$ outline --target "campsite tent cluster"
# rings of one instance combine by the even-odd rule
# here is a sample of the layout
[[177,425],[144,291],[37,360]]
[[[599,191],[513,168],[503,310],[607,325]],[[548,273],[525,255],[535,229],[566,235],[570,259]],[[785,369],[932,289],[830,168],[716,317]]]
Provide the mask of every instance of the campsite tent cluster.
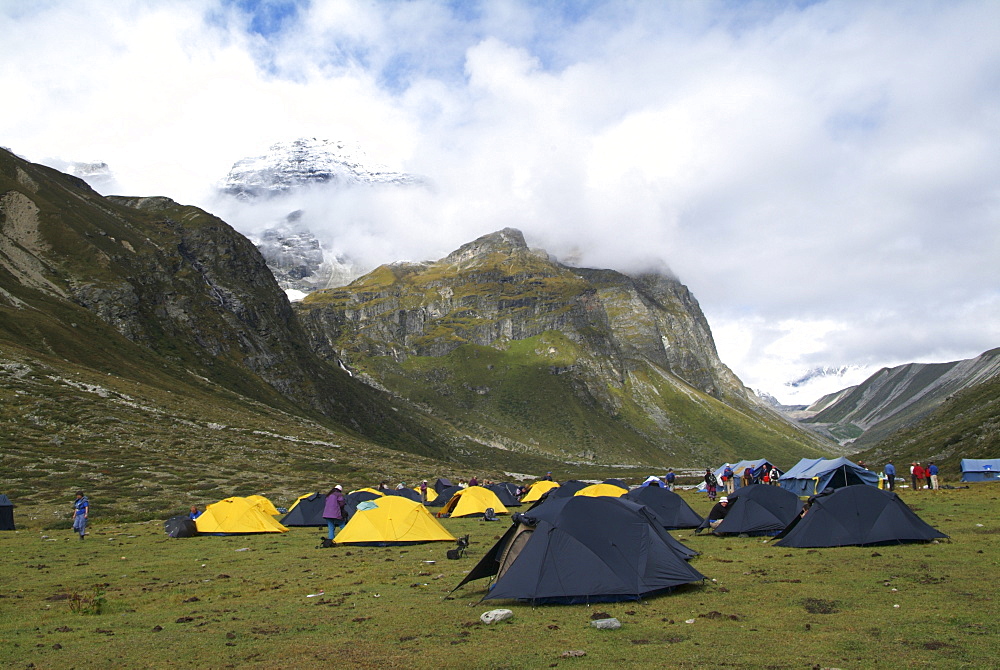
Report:
[[[348,493],[349,521],[335,539],[336,544],[379,545],[456,541],[439,519],[511,514],[511,525],[455,589],[481,578],[491,578],[484,599],[513,599],[536,603],[592,603],[643,598],[705,579],[691,563],[697,554],[676,540],[668,531],[683,528],[708,529],[708,519],[703,519],[677,494],[651,479],[630,491],[624,482],[610,480],[602,483],[538,481],[520,499],[504,486],[453,488],[444,480],[426,505],[402,492],[362,489]],[[796,547],[863,545],[925,541],[946,537],[919,519],[894,493],[879,490],[861,468],[842,459],[798,465],[783,476],[781,486],[748,485],[731,494],[726,518],[710,532],[723,536],[776,535],[778,545]],[[199,534],[284,533],[291,526],[322,526],[325,495],[312,493],[299,497],[279,522],[276,508],[263,497],[228,498],[208,506],[196,522],[180,516],[167,521],[167,532],[179,538]],[[799,490],[813,497],[803,504]]]

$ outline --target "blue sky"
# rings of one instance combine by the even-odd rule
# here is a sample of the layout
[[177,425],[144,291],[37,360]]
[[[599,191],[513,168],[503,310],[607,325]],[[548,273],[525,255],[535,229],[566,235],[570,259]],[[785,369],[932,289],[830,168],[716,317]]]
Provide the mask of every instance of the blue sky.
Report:
[[[425,176],[433,188],[402,197],[333,197],[313,205],[314,225],[330,247],[373,263],[437,258],[479,235],[507,226],[520,227],[532,243],[587,265],[629,270],[663,262],[691,288],[709,319],[723,358],[747,384],[789,401],[808,401],[831,388],[785,386],[815,366],[858,366],[835,384],[855,382],[881,365],[963,359],[1000,345],[1000,160],[1000,3],[989,0],[762,2],[687,1],[489,2],[318,0],[307,2],[228,0],[0,0],[0,89],[11,103],[0,107],[1,143],[33,161],[104,160],[112,167],[122,193],[165,195],[211,208],[213,186],[237,159],[262,154],[272,143],[304,136],[357,141],[375,163]],[[256,222],[231,221],[246,232]]]

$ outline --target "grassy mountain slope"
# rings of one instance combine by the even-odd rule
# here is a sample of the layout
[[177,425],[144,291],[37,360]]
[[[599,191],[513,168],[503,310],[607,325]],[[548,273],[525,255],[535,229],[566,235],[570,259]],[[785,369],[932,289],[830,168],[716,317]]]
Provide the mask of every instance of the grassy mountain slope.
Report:
[[958,472],[961,458],[1000,458],[1000,378],[995,377],[987,381],[957,392],[920,421],[894,433],[858,455],[861,459],[874,464],[880,464],[891,458],[895,463],[923,462],[932,461],[951,473]]
[[664,463],[697,466],[758,452],[787,466],[803,455],[817,456],[828,445],[753,401],[737,378],[719,361],[708,325],[692,295],[677,280],[659,275],[628,276],[613,271],[570,268],[554,262],[544,253],[528,249],[518,231],[509,228],[476,240],[437,262],[386,265],[345,287],[316,292],[296,307],[318,350],[330,359],[346,362],[374,384],[408,399],[485,443],[516,452],[575,462],[623,464]]

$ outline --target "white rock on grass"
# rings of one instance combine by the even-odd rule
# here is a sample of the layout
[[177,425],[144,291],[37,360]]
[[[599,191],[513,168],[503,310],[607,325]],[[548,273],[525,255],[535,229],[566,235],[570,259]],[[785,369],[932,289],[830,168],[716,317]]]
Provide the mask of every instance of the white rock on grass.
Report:
[[497,609],[483,613],[480,618],[483,623],[488,625],[497,622],[503,621],[513,617],[513,611],[506,609]]
[[613,630],[621,628],[622,624],[617,618],[608,618],[604,619],[599,619],[591,622],[591,626],[592,626],[598,629]]

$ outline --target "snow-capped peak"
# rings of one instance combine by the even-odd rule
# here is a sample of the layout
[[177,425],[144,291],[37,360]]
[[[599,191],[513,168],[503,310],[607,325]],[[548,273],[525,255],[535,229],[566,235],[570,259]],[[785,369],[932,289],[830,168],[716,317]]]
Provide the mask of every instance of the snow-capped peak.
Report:
[[336,140],[326,140],[314,138],[300,138],[295,140],[273,144],[265,155],[241,159],[235,163],[227,176],[219,185],[220,191],[245,199],[283,193],[295,188],[310,185],[331,183],[341,186],[387,184],[418,184],[420,179],[408,174],[394,171],[369,159],[359,144]]

